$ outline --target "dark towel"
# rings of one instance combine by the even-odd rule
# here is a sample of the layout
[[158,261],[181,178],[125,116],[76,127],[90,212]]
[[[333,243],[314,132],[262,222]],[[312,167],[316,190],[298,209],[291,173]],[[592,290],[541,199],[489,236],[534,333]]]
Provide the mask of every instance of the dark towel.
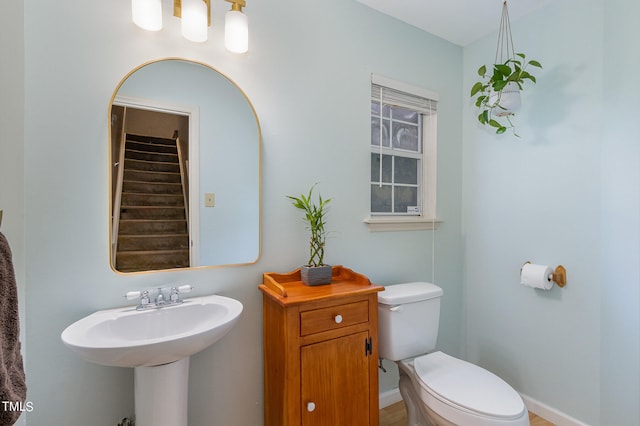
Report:
[[0,426],[14,425],[21,413],[21,408],[26,398],[26,387],[22,356],[20,352],[18,306],[17,289],[10,247],[4,235],[0,232]]

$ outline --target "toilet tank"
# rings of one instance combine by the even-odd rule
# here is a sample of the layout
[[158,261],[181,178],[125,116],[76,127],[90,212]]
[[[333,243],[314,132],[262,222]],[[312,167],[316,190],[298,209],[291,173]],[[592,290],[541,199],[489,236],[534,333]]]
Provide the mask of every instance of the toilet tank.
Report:
[[440,301],[443,293],[442,289],[434,284],[425,282],[413,282],[386,286],[384,291],[378,293],[379,333],[379,356],[388,360],[397,361],[428,353],[435,349],[438,331],[440,308]]

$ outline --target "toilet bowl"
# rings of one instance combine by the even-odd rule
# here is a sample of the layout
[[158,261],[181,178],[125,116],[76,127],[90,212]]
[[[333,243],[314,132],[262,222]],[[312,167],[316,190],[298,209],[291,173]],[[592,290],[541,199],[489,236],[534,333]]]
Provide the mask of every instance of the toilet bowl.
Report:
[[442,289],[430,283],[417,282],[387,286],[379,296],[379,350],[381,358],[397,362],[400,375],[399,388],[407,409],[409,426],[529,426],[528,412],[519,394],[503,380],[494,374],[480,367],[438,351],[434,351],[438,328],[440,303]]

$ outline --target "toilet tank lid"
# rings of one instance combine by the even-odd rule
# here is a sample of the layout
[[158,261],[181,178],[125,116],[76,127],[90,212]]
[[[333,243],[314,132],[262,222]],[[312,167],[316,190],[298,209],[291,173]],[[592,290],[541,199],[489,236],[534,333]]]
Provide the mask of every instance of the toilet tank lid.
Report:
[[442,296],[443,292],[441,288],[434,284],[426,282],[412,282],[408,283],[398,284],[386,286],[383,292],[378,293],[378,303],[386,305],[396,305],[415,302],[434,298]]

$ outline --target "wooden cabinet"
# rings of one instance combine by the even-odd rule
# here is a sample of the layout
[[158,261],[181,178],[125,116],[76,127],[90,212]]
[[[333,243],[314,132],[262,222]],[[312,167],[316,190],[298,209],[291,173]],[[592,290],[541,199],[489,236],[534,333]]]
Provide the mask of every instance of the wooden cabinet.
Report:
[[333,266],[333,283],[321,286],[307,286],[300,282],[299,270],[286,274],[264,274],[263,284],[259,287],[263,294],[264,369],[265,426],[334,426],[338,425],[359,426],[378,425],[377,318],[377,292],[384,288],[370,284],[368,278],[340,266]]

